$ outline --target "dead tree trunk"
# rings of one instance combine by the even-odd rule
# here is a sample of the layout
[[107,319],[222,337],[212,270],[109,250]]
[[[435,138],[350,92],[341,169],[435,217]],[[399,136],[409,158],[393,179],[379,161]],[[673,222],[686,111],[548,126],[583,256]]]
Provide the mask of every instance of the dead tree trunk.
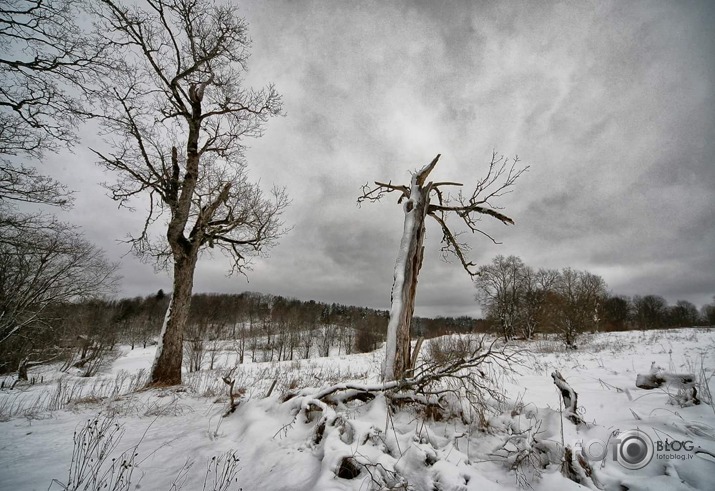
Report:
[[18,367],[18,380],[28,381],[29,377],[28,370],[34,367],[42,365],[50,362],[55,360],[60,356],[61,352],[42,360],[30,361],[29,355],[22,359]]
[[510,218],[495,210],[490,201],[506,193],[525,169],[515,170],[516,157],[508,167],[508,160],[493,154],[486,177],[477,182],[471,195],[460,194],[454,198],[439,188],[446,186],[462,187],[462,183],[450,182],[426,182],[429,175],[439,161],[439,154],[431,162],[413,175],[409,186],[378,182],[373,190],[363,185],[363,194],[358,199],[358,203],[365,201],[378,201],[387,193],[396,191],[400,193],[398,203],[402,204],[405,217],[400,249],[396,263],[391,298],[390,320],[388,324],[385,362],[383,368],[383,377],[386,382],[406,377],[411,364],[410,341],[410,327],[413,314],[418,277],[424,254],[425,219],[429,215],[438,222],[443,232],[443,253],[456,256],[466,271],[472,276],[476,274],[473,270],[475,265],[466,258],[467,244],[459,243],[446,221],[448,214],[456,215],[472,232],[479,232],[492,240],[491,236],[478,228],[476,215],[490,215],[505,224],[514,224]]
[[637,374],[636,381],[636,386],[645,389],[651,389],[658,388],[665,384],[671,383],[679,387],[692,386],[696,380],[695,374],[678,374],[667,372],[663,369],[655,365],[655,362],[653,362],[649,373],[645,374]]
[[391,299],[390,317],[387,334],[385,367],[382,375],[386,381],[403,378],[411,363],[410,327],[414,311],[414,303],[419,272],[422,265],[424,252],[425,220],[427,214],[432,183],[424,184],[427,177],[436,164],[439,156],[412,177],[409,196],[402,205],[405,215],[403,234],[395,268]]
[[27,357],[22,359],[19,365],[18,370],[18,380],[28,381],[28,370],[29,360]]

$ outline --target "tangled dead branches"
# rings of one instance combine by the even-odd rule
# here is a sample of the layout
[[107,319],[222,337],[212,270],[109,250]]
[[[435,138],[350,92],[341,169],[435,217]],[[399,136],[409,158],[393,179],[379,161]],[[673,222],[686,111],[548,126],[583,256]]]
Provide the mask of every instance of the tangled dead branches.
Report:
[[444,359],[426,359],[414,369],[411,377],[374,385],[343,383],[333,385],[322,389],[316,393],[302,391],[296,394],[288,394],[284,401],[297,397],[304,397],[303,405],[311,403],[308,399],[333,406],[356,401],[367,402],[375,398],[377,394],[384,394],[393,407],[409,404],[421,406],[430,414],[436,417],[444,418],[458,414],[471,421],[472,418],[452,406],[466,400],[474,414],[482,416],[491,404],[504,402],[504,397],[499,387],[500,378],[513,372],[523,363],[524,351],[508,345],[498,344],[496,339],[490,339],[484,336],[478,338],[465,336],[463,346],[468,347],[455,357]]

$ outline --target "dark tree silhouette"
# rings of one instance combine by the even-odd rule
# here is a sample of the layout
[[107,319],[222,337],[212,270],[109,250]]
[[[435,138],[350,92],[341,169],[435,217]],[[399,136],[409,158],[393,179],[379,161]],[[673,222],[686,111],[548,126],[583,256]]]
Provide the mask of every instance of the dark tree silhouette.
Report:
[[[136,253],[173,269],[173,289],[150,379],[151,384],[177,384],[181,382],[182,342],[190,307],[195,267],[201,251],[208,247],[224,251],[232,259],[232,271],[244,272],[250,256],[263,253],[284,232],[279,218],[288,202],[283,190],[274,190],[270,198],[246,178],[244,152],[244,138],[261,136],[264,122],[281,112],[281,99],[272,86],[256,91],[243,86],[249,47],[246,24],[233,5],[190,0],[153,0],[127,6],[118,1],[102,0],[96,4],[97,33],[116,55],[110,75],[98,78],[94,95],[99,119],[109,136],[110,151],[96,150],[100,163],[117,174],[117,181],[109,186],[113,198],[127,207],[131,199],[140,194],[148,197],[149,209],[142,233],[131,239]],[[150,227],[164,212],[168,215],[164,239],[151,239]]]

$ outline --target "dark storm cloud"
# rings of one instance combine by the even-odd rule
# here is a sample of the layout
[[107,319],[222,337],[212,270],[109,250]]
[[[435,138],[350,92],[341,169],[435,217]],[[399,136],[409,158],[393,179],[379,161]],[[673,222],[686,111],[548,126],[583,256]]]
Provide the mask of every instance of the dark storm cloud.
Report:
[[[472,183],[482,175],[493,149],[510,156],[517,154],[532,168],[501,203],[517,223],[513,228],[484,220],[485,230],[504,243],[497,246],[480,236],[468,237],[473,259],[484,264],[497,254],[516,254],[535,267],[575,267],[601,274],[616,294],[658,293],[673,302],[681,297],[702,305],[715,293],[715,197],[715,61],[715,6],[709,2],[571,2],[567,3],[465,2],[247,2],[241,4],[254,40],[248,82],[259,86],[273,81],[284,97],[286,117],[269,122],[264,138],[247,142],[251,177],[286,187],[293,200],[285,221],[294,227],[266,259],[255,260],[249,283],[242,277],[225,277],[227,263],[218,256],[202,261],[196,276],[197,291],[240,291],[249,289],[299,297],[388,308],[393,266],[402,231],[402,212],[391,195],[381,203],[355,207],[361,184],[378,180],[408,183],[409,174],[442,152],[443,156],[433,178]],[[418,289],[417,308],[419,315],[478,314],[470,279],[457,264],[441,262],[438,229],[429,223],[425,262]],[[77,172],[77,166],[58,174],[71,185],[78,175],[84,176],[74,218],[113,255],[127,250],[113,242],[141,226],[141,206],[133,216],[120,211],[89,180],[104,180],[96,171]],[[170,282],[130,257],[124,257],[124,294],[148,293]],[[82,152],[77,158],[90,169],[91,156]]]

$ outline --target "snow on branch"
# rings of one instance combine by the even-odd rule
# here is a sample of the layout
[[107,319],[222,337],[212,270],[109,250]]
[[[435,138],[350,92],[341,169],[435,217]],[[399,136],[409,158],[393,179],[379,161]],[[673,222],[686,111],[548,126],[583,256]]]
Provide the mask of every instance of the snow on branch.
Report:
[[557,369],[551,375],[557,388],[560,391],[564,405],[564,415],[574,424],[578,426],[585,423],[579,414],[578,409],[578,395],[566,381]]

